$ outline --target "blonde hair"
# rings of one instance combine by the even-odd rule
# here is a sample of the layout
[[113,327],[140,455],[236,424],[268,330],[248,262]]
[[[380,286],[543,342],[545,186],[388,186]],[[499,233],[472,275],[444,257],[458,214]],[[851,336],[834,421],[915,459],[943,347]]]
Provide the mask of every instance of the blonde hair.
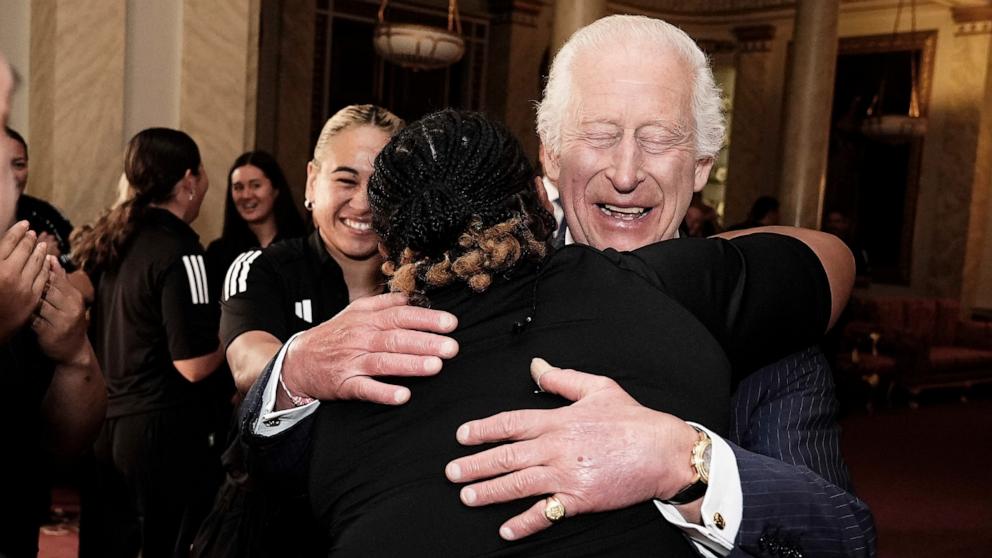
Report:
[[559,155],[561,150],[563,121],[573,93],[572,88],[574,84],[573,71],[577,58],[594,53],[613,52],[620,46],[633,46],[659,47],[671,50],[689,66],[692,83],[692,95],[691,104],[694,123],[693,134],[697,157],[713,157],[721,150],[724,140],[725,126],[720,89],[716,86],[710,66],[705,54],[685,32],[664,21],[643,16],[615,15],[600,19],[573,34],[554,58],[543,98],[537,106],[537,130],[545,147],[554,155]]
[[364,125],[368,125],[382,130],[389,135],[393,135],[405,126],[405,122],[400,118],[388,110],[371,104],[345,106],[327,120],[320,133],[314,149],[312,162],[315,166],[319,166],[323,155],[331,138],[349,128]]

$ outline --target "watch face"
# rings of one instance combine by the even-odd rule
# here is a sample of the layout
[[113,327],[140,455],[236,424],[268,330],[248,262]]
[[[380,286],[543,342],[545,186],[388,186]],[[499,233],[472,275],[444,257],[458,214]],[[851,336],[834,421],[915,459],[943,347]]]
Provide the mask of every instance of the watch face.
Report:
[[701,477],[708,483],[710,470],[710,466],[712,451],[712,444],[708,443],[703,453],[703,457],[702,461],[699,465],[700,473]]

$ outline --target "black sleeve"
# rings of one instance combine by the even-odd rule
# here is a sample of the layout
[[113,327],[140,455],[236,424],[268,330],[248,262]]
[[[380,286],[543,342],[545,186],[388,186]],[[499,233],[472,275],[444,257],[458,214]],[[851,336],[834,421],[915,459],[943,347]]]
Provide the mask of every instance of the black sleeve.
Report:
[[161,310],[168,340],[170,355],[173,360],[183,360],[208,354],[217,349],[219,343],[217,334],[218,322],[218,307],[210,298],[205,266],[202,254],[194,252],[180,257],[166,269],[162,282]]
[[221,339],[226,347],[243,332],[257,330],[266,331],[285,343],[291,333],[286,322],[286,317],[282,309],[286,307],[280,278],[275,265],[264,251],[253,250],[245,253],[235,259],[226,274],[223,289],[221,327]]
[[205,261],[207,270],[209,287],[211,298],[219,304],[222,298],[222,288],[227,270],[232,262],[229,251],[224,244],[223,239],[217,239],[208,246],[205,255]]
[[729,240],[717,239],[681,239],[655,244],[633,253],[654,273],[662,288],[703,322],[720,342],[738,371],[750,371],[817,342],[826,330],[831,310],[831,296],[825,271],[815,254],[801,241],[784,235],[757,233]]

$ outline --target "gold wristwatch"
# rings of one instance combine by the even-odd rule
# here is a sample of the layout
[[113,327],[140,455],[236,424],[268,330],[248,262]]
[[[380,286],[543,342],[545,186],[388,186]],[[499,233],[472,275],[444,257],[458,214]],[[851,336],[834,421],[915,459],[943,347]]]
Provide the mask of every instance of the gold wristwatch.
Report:
[[693,446],[690,458],[690,462],[695,474],[690,484],[670,498],[661,502],[668,504],[677,505],[687,504],[704,496],[708,487],[712,446],[712,441],[705,431],[693,426],[699,435]]

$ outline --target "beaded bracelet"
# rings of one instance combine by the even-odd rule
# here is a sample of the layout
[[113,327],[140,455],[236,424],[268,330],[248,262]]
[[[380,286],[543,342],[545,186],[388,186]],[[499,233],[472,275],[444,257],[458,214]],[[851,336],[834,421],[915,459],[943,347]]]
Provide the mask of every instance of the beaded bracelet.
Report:
[[284,381],[282,373],[279,376],[279,383],[285,393],[295,407],[301,407],[313,403],[316,399],[304,396],[296,395],[290,392]]

